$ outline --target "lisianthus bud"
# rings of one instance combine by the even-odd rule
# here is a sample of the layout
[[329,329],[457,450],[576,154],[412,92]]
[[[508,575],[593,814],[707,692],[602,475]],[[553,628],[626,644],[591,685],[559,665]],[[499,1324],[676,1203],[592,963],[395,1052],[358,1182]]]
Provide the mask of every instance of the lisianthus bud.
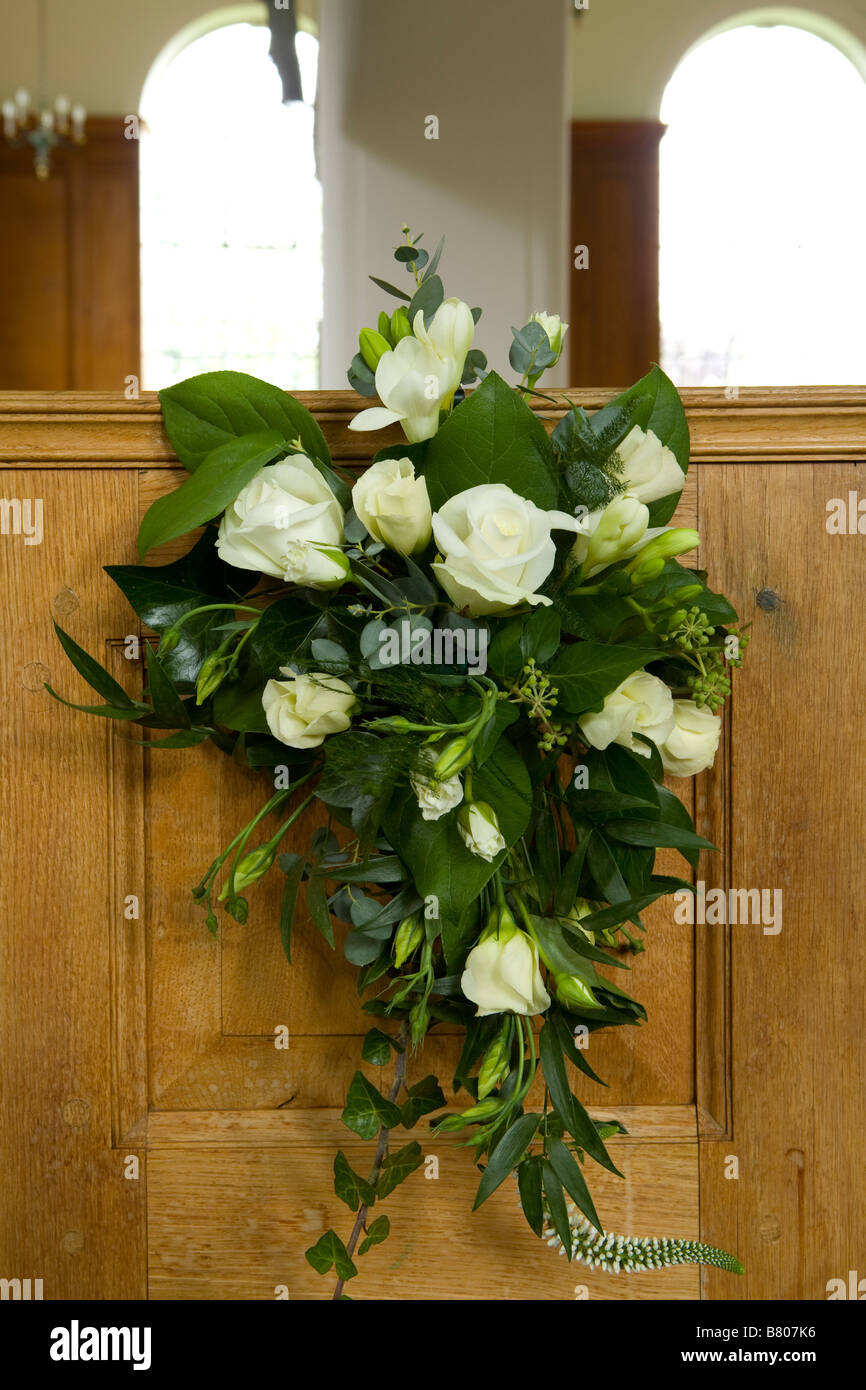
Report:
[[385,311],[381,311],[378,317],[377,326],[379,334],[388,342],[390,348],[393,346],[393,339],[391,329],[391,321],[388,315]]
[[395,965],[398,969],[414,952],[424,940],[424,928],[417,914],[413,914],[403,919],[398,928],[394,943]]
[[471,741],[463,735],[450,741],[439,755],[432,772],[433,779],[437,781],[444,781],[457,775],[470,764],[473,757],[473,746]]
[[631,586],[636,588],[657,578],[663,573],[665,561],[661,556],[651,557],[637,570],[631,572]]
[[213,653],[205,659],[199,671],[196,684],[196,703],[201,706],[220,686],[229,668],[229,659],[217,653]]
[[701,542],[698,531],[688,528],[668,528],[649,542],[631,561],[625,568],[632,578],[632,582],[655,577],[660,570],[654,569],[659,560],[664,561],[695,548]]
[[557,362],[562,354],[563,341],[569,325],[563,322],[559,314],[549,314],[543,311],[532,313],[530,321],[539,323],[547,335],[551,349],[556,354]]
[[[263,877],[271,867],[274,861],[275,853],[275,847],[267,845],[262,845],[251,851],[242,858],[235,872],[234,881],[234,888],[236,893],[242,891]],[[219,895],[219,901],[223,901],[228,891],[228,881],[223,887]]]
[[387,339],[380,332],[365,327],[359,334],[359,342],[361,354],[368,367],[374,372],[383,354],[391,350],[391,346]]
[[171,652],[177,647],[180,641],[180,632],[173,627],[165,630],[160,639],[158,650],[158,655],[163,655]]
[[462,806],[457,817],[458,831],[469,852],[491,863],[506,846],[506,842],[500,831],[497,817],[492,807],[485,802],[472,802]]
[[598,1009],[603,1007],[599,1002],[590,988],[575,975],[557,974],[554,977],[554,986],[557,999],[567,1007],[580,1010],[589,1009]]
[[510,1068],[510,1049],[508,1045],[510,1030],[510,1024],[506,1021],[485,1055],[478,1077],[478,1098],[481,1102],[508,1073]]
[[466,1121],[482,1121],[491,1118],[501,1110],[502,1102],[498,1099],[488,1099],[462,1112],[460,1117]]

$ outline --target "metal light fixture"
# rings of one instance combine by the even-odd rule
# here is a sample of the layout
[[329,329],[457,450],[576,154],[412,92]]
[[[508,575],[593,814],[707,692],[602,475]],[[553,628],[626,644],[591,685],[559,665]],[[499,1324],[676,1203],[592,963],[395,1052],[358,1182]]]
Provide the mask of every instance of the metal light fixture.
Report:
[[38,179],[43,180],[49,177],[52,151],[59,146],[82,145],[85,141],[86,112],[82,104],[71,104],[66,96],[58,95],[51,107],[41,98],[45,45],[44,0],[38,0],[37,78],[40,94],[38,105],[32,106],[29,92],[22,87],[17,91],[13,100],[6,99],[2,104],[3,135],[6,142],[14,147],[31,146],[34,153],[34,167]]

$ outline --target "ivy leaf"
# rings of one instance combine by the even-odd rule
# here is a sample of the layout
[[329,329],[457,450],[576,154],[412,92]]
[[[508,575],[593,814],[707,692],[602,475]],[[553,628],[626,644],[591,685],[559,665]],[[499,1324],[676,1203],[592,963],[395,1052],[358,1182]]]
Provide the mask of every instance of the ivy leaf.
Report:
[[365,1140],[376,1136],[381,1127],[389,1129],[396,1127],[401,1121],[401,1110],[383,1095],[360,1071],[356,1071],[348,1091],[346,1104],[341,1117],[343,1123]]
[[362,1205],[369,1206],[375,1202],[376,1194],[372,1185],[353,1170],[342,1150],[338,1150],[334,1160],[334,1189],[337,1196],[354,1212]]
[[316,1243],[305,1252],[305,1257],[310,1265],[320,1274],[327,1274],[334,1266],[339,1279],[347,1280],[357,1276],[357,1269],[349,1256],[345,1246],[334,1230],[330,1229],[324,1233]]
[[387,1065],[391,1056],[392,1043],[397,1050],[401,1050],[399,1043],[377,1028],[373,1028],[366,1034],[362,1047],[362,1059],[372,1065],[381,1066]]
[[388,1156],[384,1159],[377,1185],[377,1197],[381,1200],[387,1196],[424,1162],[424,1155],[417,1141],[412,1141],[396,1153]]
[[436,1077],[431,1074],[411,1087],[408,1092],[408,1098],[402,1107],[402,1126],[410,1130],[422,1116],[443,1107],[447,1102]]
[[358,1251],[359,1256],[363,1255],[376,1245],[384,1241],[390,1233],[390,1222],[387,1215],[381,1215],[373,1221],[367,1230],[366,1235],[361,1244]]
[[645,649],[583,641],[567,646],[550,669],[550,678],[558,689],[560,707],[567,712],[576,715],[601,709],[605,697],[612,691],[630,674],[654,659],[654,652]]

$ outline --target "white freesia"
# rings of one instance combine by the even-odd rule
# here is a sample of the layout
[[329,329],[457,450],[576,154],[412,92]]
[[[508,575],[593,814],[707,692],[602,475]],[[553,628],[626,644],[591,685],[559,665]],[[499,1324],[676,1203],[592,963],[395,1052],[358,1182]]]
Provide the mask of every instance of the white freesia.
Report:
[[372,537],[402,555],[410,555],[424,549],[430,540],[432,532],[432,512],[424,478],[416,478],[414,465],[408,457],[397,459],[384,459],[374,464],[359,477],[352,490],[352,502],[357,515]]
[[486,802],[472,802],[463,806],[458,816],[457,827],[460,835],[468,851],[490,863],[506,846],[506,842],[500,831],[497,818],[494,811]]
[[431,748],[424,751],[418,767],[410,774],[410,782],[424,821],[435,821],[459,805],[463,799],[463,786],[459,775],[440,781],[433,778],[432,771],[436,761],[436,754]]
[[261,699],[269,728],[276,739],[293,748],[303,749],[318,747],[327,735],[346,731],[350,726],[352,712],[356,704],[355,694],[346,682],[330,674],[318,673],[295,674],[288,667],[280,669],[286,680],[271,679],[266,684]]
[[336,587],[346,579],[350,564],[339,548],[343,542],[344,512],[325,479],[307,456],[297,453],[284,461],[264,467],[238,495],[222,516],[216,547],[223,561],[239,568],[257,571],[290,582],[321,588]]
[[376,390],[384,406],[366,409],[354,417],[349,427],[355,430],[376,430],[399,422],[411,443],[432,437],[438,429],[440,412],[449,407],[460,383],[466,358],[474,337],[474,322],[470,307],[456,298],[444,300],[433,316],[429,328],[425,328],[423,310],[416,313],[413,324],[413,336],[403,338],[380,358],[375,373]]
[[661,534],[666,528],[648,528],[649,512],[647,506],[629,493],[623,493],[606,505],[589,512],[579,520],[577,537],[570,555],[571,565],[584,565],[584,578],[589,578],[616,561],[631,557],[655,536]]
[[646,745],[635,738],[635,734],[641,734],[660,747],[674,728],[674,703],[669,687],[657,677],[642,671],[628,677],[606,697],[601,711],[582,715],[579,722],[582,733],[590,745],[602,751],[614,742],[648,758],[650,751]]
[[542,1012],[548,1008],[551,1002],[541,977],[537,945],[513,923],[510,913],[503,913],[499,927],[487,927],[478,944],[469,953],[461,980],[461,988],[464,995],[478,1006],[476,1016],[481,1017],[501,1012],[508,1012],[528,1016]]
[[547,335],[551,348],[558,360],[562,352],[564,337],[568,330],[569,325],[563,322],[559,314],[550,314],[545,311],[537,311],[531,315],[531,321],[539,323]]
[[678,699],[673,701],[674,725],[660,749],[664,769],[670,775],[678,777],[692,776],[712,766],[721,736],[721,720],[707,707],[700,707],[691,699]]
[[646,432],[636,424],[616,450],[617,457],[624,466],[620,477],[625,483],[627,491],[645,504],[681,491],[684,484],[685,476],[673,452],[650,430]]
[[551,600],[536,591],[550,573],[556,557],[550,529],[577,530],[577,519],[559,511],[544,511],[503,484],[482,484],[452,496],[433,517],[433,531],[441,557],[432,565],[436,577],[458,610],[466,610],[471,616],[498,613],[525,603],[550,605]]

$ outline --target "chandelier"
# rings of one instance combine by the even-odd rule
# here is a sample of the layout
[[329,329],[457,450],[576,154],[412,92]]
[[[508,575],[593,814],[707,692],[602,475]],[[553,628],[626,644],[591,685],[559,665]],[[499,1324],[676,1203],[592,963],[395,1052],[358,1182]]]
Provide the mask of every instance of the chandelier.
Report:
[[41,180],[47,179],[50,172],[52,152],[56,147],[82,145],[85,141],[86,112],[82,104],[71,104],[66,96],[58,94],[52,106],[43,101],[41,96],[45,46],[44,0],[39,1],[37,23],[37,79],[40,95],[36,105],[32,104],[29,92],[23,86],[15,94],[14,100],[7,99],[2,104],[3,135],[6,143],[14,147],[30,146],[33,151],[36,176]]

